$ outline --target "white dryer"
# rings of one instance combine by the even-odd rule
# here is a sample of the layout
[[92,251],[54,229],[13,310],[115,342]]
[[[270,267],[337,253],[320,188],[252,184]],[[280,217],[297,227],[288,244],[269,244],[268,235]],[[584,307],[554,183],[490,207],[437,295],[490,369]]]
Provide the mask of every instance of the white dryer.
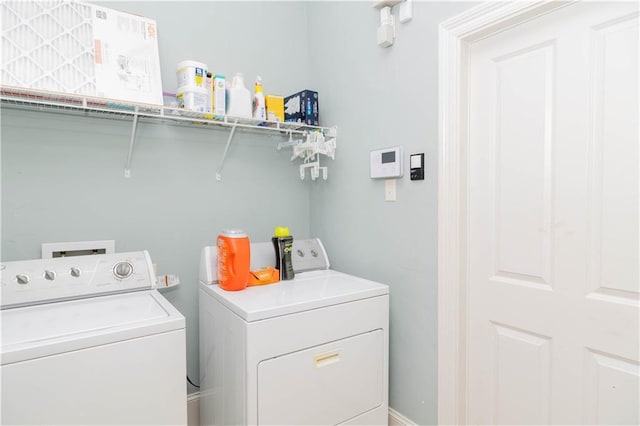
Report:
[[[389,290],[385,285],[328,269],[328,257],[319,239],[294,241],[293,252],[295,279],[233,292],[224,291],[215,284],[216,270],[216,247],[205,247],[202,251],[199,294],[200,324],[200,378],[201,386],[200,419],[202,425],[283,425],[388,424],[388,330]],[[271,242],[251,245],[252,268],[274,265],[276,259]]]
[[137,252],[6,262],[2,264],[1,359],[1,424],[80,424],[84,425],[107,424],[186,424],[186,374],[185,319],[155,288],[153,268],[147,251]]

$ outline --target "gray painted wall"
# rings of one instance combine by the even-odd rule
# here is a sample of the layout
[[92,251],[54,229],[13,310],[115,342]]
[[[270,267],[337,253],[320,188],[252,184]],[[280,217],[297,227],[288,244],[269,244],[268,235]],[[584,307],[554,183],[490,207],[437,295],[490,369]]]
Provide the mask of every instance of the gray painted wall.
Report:
[[[329,162],[329,181],[300,182],[296,165],[289,162],[290,153],[274,149],[279,139],[246,133],[237,134],[224,169],[224,182],[215,182],[215,171],[222,154],[227,132],[158,124],[140,124],[130,180],[122,177],[130,130],[129,122],[2,109],[2,261],[38,257],[41,242],[115,238],[117,251],[148,249],[161,274],[178,273],[183,285],[162,292],[187,318],[188,373],[193,378],[198,377],[197,273],[200,247],[212,243],[220,229],[243,226],[255,242],[269,239],[275,225],[288,224],[296,237],[320,236],[324,241],[334,268],[390,284],[391,294],[390,406],[419,424],[436,423],[437,266],[437,23],[471,6],[466,2],[414,2],[414,20],[398,26],[396,45],[385,50],[376,45],[375,33],[380,18],[369,2],[101,2],[111,7],[157,20],[164,91],[175,91],[175,63],[185,59],[206,61],[214,72],[230,74],[243,70],[248,86],[257,73],[264,78],[266,92],[286,94],[308,87],[320,91],[321,124],[339,126],[337,160]],[[407,162],[409,153],[426,153],[426,181],[410,182],[406,166],[404,178],[398,180],[398,201],[384,202],[384,181],[368,178],[369,150],[402,144]],[[291,203],[284,209],[276,199],[285,194]]]
[[[336,160],[330,164],[330,181],[313,184],[311,195],[311,233],[323,239],[335,269],[387,283],[390,287],[390,406],[420,425],[437,423],[437,153],[438,87],[438,23],[470,7],[470,3],[450,2],[414,2],[414,19],[406,24],[398,24],[395,44],[389,48],[379,48],[376,43],[376,29],[379,24],[379,13],[366,2],[319,2],[309,6],[311,39],[310,80],[319,91],[323,121],[338,125],[339,142]],[[397,202],[384,202],[384,180],[369,179],[369,150],[397,145],[404,147],[405,176],[397,181]],[[426,177],[424,181],[409,181],[408,170],[409,153],[426,153]]]
[[[2,261],[40,257],[40,243],[49,242],[116,239],[116,251],[148,249],[159,274],[177,273],[183,283],[179,288],[163,290],[164,295],[187,317],[188,374],[194,381],[198,380],[198,308],[197,289],[200,248],[214,244],[218,232],[229,227],[244,228],[253,241],[269,241],[275,225],[287,225],[296,237],[309,237],[309,184],[300,180],[297,165],[289,161],[291,152],[274,149],[281,138],[237,131],[224,168],[222,182],[215,181],[215,173],[227,139],[228,131],[158,124],[139,124],[129,180],[123,174],[131,130],[131,122],[1,109],[2,172]],[[154,18],[158,23],[160,56],[164,91],[176,92],[175,65],[183,59],[206,61],[214,72],[230,75],[238,70],[244,72],[248,88],[258,73],[263,77],[266,93],[290,94],[308,86],[306,7],[303,3],[216,2],[104,2],[109,7]],[[263,22],[272,23],[273,32],[264,32]]]

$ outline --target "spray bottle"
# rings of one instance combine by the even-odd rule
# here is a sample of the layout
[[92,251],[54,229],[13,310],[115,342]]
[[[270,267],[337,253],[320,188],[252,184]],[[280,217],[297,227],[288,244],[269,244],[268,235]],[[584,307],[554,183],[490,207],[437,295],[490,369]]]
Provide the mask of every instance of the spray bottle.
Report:
[[266,116],[265,99],[262,84],[262,80],[260,76],[258,76],[255,82],[254,88],[253,107],[253,118],[260,120],[266,120]]
[[208,95],[208,99],[207,106],[205,109],[206,114],[207,113],[212,113],[213,109],[213,77],[211,72],[207,72],[205,82],[205,87],[207,91]]
[[288,228],[277,226],[275,229],[272,239],[274,246],[276,257],[276,268],[279,269],[280,275],[280,280],[290,280],[294,278],[294,274],[291,255],[293,246],[293,237],[291,236]]

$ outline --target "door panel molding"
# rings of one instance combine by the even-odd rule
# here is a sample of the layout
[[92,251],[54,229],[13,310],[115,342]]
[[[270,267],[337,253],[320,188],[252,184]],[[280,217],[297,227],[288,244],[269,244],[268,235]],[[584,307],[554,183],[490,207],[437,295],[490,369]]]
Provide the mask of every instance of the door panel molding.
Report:
[[467,355],[466,340],[468,327],[466,315],[467,293],[467,154],[468,150],[467,81],[469,51],[468,46],[472,43],[570,4],[575,1],[535,1],[531,2],[486,2],[440,24],[439,31],[439,133],[438,186],[438,424],[467,424],[466,388],[467,374]]
[[[595,71],[590,75],[591,97],[590,109],[591,115],[589,124],[590,162],[589,172],[591,206],[589,220],[590,271],[587,291],[594,297],[612,302],[640,306],[640,272],[632,266],[639,253],[637,245],[630,247],[617,243],[627,233],[638,233],[638,229],[619,228],[618,224],[633,222],[633,218],[638,216],[638,207],[633,201],[638,192],[638,175],[628,175],[638,157],[637,146],[634,154],[619,158],[613,164],[610,159],[618,152],[633,152],[638,136],[637,126],[627,117],[611,114],[606,108],[612,101],[621,102],[620,94],[629,91],[638,91],[638,85],[631,87],[617,83],[631,80],[631,75],[638,75],[637,58],[629,57],[628,52],[614,48],[622,40],[618,37],[628,31],[630,38],[637,38],[639,13],[633,13],[592,27],[590,40],[591,68]],[[630,219],[622,220],[604,206],[622,207]],[[625,104],[625,110],[634,111],[633,104]]]

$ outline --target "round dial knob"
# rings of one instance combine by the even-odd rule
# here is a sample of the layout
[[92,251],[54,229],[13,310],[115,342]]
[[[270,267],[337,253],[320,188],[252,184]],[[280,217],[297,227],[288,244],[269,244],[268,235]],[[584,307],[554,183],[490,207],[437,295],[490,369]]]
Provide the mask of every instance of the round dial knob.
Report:
[[124,261],[120,262],[118,262],[114,267],[113,271],[115,276],[119,279],[123,279],[129,277],[133,272],[133,266],[131,263]]
[[55,279],[56,275],[55,271],[51,270],[45,270],[44,274],[44,278],[51,281]]
[[26,274],[17,274],[16,277],[16,279],[18,283],[23,285],[28,283],[29,281],[29,276]]
[[81,269],[78,267],[71,267],[70,271],[70,275],[73,277],[80,277],[81,273]]

